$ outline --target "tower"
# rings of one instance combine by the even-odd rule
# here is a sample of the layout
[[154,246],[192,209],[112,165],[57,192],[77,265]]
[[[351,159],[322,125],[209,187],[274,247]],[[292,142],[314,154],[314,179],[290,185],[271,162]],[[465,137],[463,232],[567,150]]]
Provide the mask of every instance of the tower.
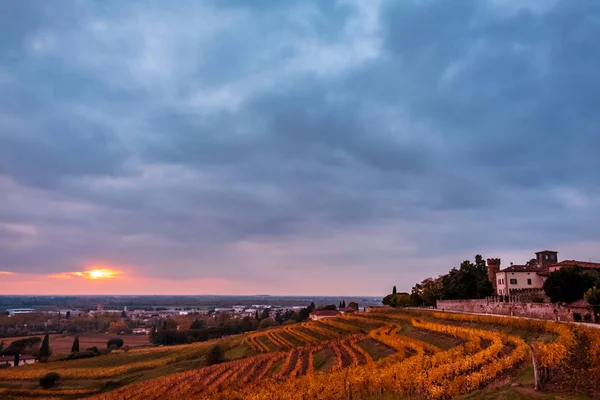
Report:
[[545,250],[536,253],[536,257],[538,268],[542,271],[548,271],[550,265],[558,263],[558,258],[557,256],[558,252],[549,250]]
[[492,284],[494,289],[494,293],[497,293],[497,288],[496,273],[500,271],[501,259],[499,258],[488,258],[487,260],[488,272],[488,278],[489,280]]

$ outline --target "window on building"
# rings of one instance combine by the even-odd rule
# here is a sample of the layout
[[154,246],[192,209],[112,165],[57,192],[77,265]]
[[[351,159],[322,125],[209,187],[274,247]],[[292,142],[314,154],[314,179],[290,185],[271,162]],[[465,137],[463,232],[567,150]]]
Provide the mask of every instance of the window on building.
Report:
[[517,283],[517,279],[510,279],[510,284],[516,285]]
[[532,280],[531,279],[527,279],[527,283],[528,285],[532,285]]

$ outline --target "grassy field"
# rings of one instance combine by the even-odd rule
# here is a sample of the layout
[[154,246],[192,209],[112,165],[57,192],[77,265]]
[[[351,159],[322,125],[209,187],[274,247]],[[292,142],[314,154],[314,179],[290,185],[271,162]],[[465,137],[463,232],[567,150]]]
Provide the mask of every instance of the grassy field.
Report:
[[[105,348],[107,341],[111,338],[119,337],[124,340],[125,345],[132,347],[149,346],[149,337],[146,335],[123,335],[101,334],[79,334],[80,348],[83,350],[95,346],[99,348]],[[50,343],[54,355],[70,353],[74,339],[74,335],[50,335]],[[13,341],[25,338],[26,337],[16,337],[12,338],[0,338],[7,346]],[[38,336],[42,339],[43,339],[43,336]]]
[[[430,312],[389,310],[384,312],[358,314],[276,328],[229,337],[221,340],[187,345],[133,349],[127,352],[120,351],[90,359],[55,362],[0,370],[0,398],[56,398],[135,399],[186,398],[203,399],[348,399],[446,398],[479,399],[569,399],[600,398],[600,330],[548,322]],[[542,391],[534,391],[530,346],[535,347],[539,365],[549,372]],[[36,381],[48,371],[58,371],[63,377],[62,383],[50,390],[41,390]],[[207,366],[205,355],[216,343],[224,347],[226,362]]]

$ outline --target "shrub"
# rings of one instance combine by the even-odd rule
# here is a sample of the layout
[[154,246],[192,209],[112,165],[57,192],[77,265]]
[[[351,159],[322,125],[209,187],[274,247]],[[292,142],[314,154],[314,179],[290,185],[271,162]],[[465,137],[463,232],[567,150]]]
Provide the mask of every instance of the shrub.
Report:
[[266,318],[262,320],[261,320],[259,324],[258,329],[260,330],[275,326],[279,326],[279,325],[276,321],[271,318]]
[[573,316],[574,321],[576,322],[580,322],[582,321],[582,317],[580,313],[574,313]]
[[123,339],[119,338],[111,338],[113,339],[109,339],[107,343],[107,348],[110,349],[117,349],[122,347],[124,343]]
[[217,364],[224,361],[225,359],[224,350],[222,346],[220,345],[214,345],[208,352],[206,356],[207,363],[210,365]]
[[61,378],[60,374],[59,374],[55,372],[49,372],[41,378],[39,382],[40,384],[43,388],[48,389],[54,386],[55,384],[59,382]]

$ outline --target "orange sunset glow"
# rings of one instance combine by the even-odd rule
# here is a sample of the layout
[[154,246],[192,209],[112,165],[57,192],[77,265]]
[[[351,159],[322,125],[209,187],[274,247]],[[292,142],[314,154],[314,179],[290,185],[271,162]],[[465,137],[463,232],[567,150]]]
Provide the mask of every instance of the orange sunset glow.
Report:
[[61,279],[66,278],[73,278],[77,277],[94,280],[112,279],[123,273],[114,269],[102,268],[94,268],[84,271],[66,272],[50,275],[50,277],[55,278]]

